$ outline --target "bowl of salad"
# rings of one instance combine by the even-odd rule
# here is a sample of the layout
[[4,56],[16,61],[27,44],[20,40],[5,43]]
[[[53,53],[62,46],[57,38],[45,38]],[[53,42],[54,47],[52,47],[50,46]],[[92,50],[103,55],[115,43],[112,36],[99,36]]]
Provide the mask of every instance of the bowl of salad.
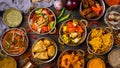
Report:
[[64,44],[71,46],[75,46],[79,45],[84,41],[86,37],[87,31],[86,27],[88,22],[87,21],[83,19],[81,20],[74,19],[70,19],[68,20],[63,23],[62,24],[59,31],[59,38],[58,39],[59,43]]
[[29,25],[32,31],[38,34],[42,35],[55,33],[56,29],[55,27],[56,23],[56,19],[55,15],[51,9],[47,8],[34,8],[36,9],[32,10],[30,14],[28,19]]

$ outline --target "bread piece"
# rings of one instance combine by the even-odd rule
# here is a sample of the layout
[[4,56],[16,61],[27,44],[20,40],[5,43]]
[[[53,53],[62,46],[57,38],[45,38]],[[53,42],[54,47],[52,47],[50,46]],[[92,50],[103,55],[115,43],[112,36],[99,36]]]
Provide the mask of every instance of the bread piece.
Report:
[[48,47],[48,56],[52,57],[53,55],[54,57],[55,51],[56,51],[54,46],[52,45]]
[[44,44],[42,40],[41,40],[37,42],[34,46],[32,50],[32,52],[42,52],[46,50],[46,46]]
[[49,59],[48,54],[47,56],[47,51],[39,53],[36,53],[34,56],[34,58],[41,59],[45,59],[43,60],[48,59]]

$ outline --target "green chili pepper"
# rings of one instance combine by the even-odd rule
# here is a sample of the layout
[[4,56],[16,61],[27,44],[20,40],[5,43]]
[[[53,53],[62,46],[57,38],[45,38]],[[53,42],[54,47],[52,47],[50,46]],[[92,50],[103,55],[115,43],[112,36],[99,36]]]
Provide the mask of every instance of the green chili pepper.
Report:
[[54,26],[54,21],[51,21],[50,24],[50,28],[53,28]]
[[69,18],[71,14],[67,14],[67,15],[61,18],[56,22],[59,23]]
[[57,18],[58,19],[62,17],[65,11],[65,8],[62,8],[61,12]]
[[35,14],[40,14],[42,12],[42,8],[37,10],[36,9]]

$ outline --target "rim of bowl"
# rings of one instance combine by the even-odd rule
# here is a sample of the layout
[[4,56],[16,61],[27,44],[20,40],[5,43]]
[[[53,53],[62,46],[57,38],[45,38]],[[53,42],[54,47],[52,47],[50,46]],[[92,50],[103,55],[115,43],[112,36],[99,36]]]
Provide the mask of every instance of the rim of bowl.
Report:
[[94,59],[98,59],[102,61],[100,62],[103,62],[104,68],[106,68],[105,62],[100,58],[99,57],[95,57],[95,58],[90,59],[87,64],[87,68],[90,68],[88,67],[90,63],[90,62],[94,60]]
[[[118,30],[118,28],[115,28],[108,23],[107,20],[107,16],[109,11],[113,8],[120,7],[120,5],[112,5],[114,6],[110,6],[106,11],[104,18],[105,24],[106,24],[110,27],[111,27],[116,30]],[[120,29],[120,28],[119,27],[119,29]]]
[[[44,63],[46,63],[50,62],[55,59],[56,55],[57,57],[58,50],[57,45],[54,40],[53,40],[48,37],[41,37],[35,41],[34,42],[32,45],[32,50],[34,46],[39,40],[43,39],[47,39],[54,43],[54,48],[55,46],[56,51],[53,57],[50,58],[52,59],[45,60],[45,61],[41,59],[38,59]],[[34,55],[34,54],[31,49],[32,55],[33,57]]]
[[66,44],[62,37],[61,36],[61,32],[62,28],[64,25],[65,24],[70,20],[74,20],[73,19],[69,19],[65,21],[61,24],[59,31],[59,36],[60,38],[63,42],[65,44],[69,46],[77,46],[81,44],[85,41],[87,34],[87,29],[85,25],[86,24],[84,24],[81,22],[84,27],[83,26],[84,29],[84,33],[85,31],[84,38],[80,41],[81,42],[73,45],[69,44]]
[[[103,7],[103,9],[99,17],[91,19],[90,19],[86,17],[81,15],[81,12],[80,14],[82,17],[88,20],[97,20],[101,18],[104,14],[105,10],[105,4],[103,0],[98,0],[102,2],[101,3]],[[80,4],[80,13],[82,10],[82,1]]]
[[[4,12],[3,16],[3,20],[4,24],[8,26],[9,27],[17,27],[21,24],[23,19],[22,14],[18,9],[12,7],[8,9]],[[11,11],[12,10],[16,11],[20,13],[22,18],[18,25],[16,26],[11,26],[6,23],[5,18],[5,14],[9,12],[7,11]]]
[[35,33],[40,35],[44,35],[48,34],[54,30],[55,27],[56,29],[55,25],[56,27],[56,16],[54,12],[49,8],[41,7],[47,9],[54,15],[54,17],[55,21],[54,26],[51,30],[45,33],[40,33],[36,31],[33,30],[30,25],[31,23],[30,24],[30,20],[31,14],[36,10],[41,8],[36,8],[31,11],[28,17],[28,24],[31,30]]
[[[27,50],[29,43],[28,37],[26,33],[20,29],[16,28],[10,28],[12,29],[8,29],[5,31],[4,32],[1,36],[1,42],[0,40],[1,46],[1,48],[3,51],[4,52],[8,55],[11,56],[20,56],[21,55]],[[19,54],[9,54],[3,47],[2,40],[4,36],[7,32],[11,31],[12,30],[19,30],[20,31],[25,35],[27,43],[26,42],[26,46],[24,50],[24,51]]]
[[[88,49],[93,53],[97,55],[103,55],[107,53],[112,49],[114,41],[113,34],[112,35],[112,42],[111,46],[108,51],[101,53],[95,53],[90,47],[89,42],[88,44],[89,37],[91,33],[91,30],[88,34],[86,41]],[[97,27],[99,28],[95,28],[93,29],[98,29],[102,27]],[[103,27],[102,29],[104,29]]]
[[110,60],[109,61],[111,53],[113,53],[115,51],[119,50],[120,52],[120,49],[116,48],[117,49],[114,49],[109,53],[107,57],[108,59],[108,61],[112,67]]
[[[73,51],[77,52],[77,50],[73,49],[68,49],[66,50],[65,50],[59,55],[57,63],[58,67],[59,68],[60,68],[60,64],[58,63],[60,63],[60,59],[65,53],[69,51]],[[84,61],[83,66],[82,68],[84,68],[85,64],[85,60],[83,55],[82,57],[82,54],[79,52],[81,56]]]

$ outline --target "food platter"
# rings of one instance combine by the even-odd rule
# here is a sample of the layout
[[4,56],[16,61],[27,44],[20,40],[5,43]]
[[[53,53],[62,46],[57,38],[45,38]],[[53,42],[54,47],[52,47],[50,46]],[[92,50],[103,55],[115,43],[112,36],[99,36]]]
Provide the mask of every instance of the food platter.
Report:
[[[27,45],[28,45],[24,51],[24,52],[18,55],[12,55],[8,54],[5,52],[3,47],[0,48],[6,54],[12,57],[16,60],[17,64],[17,68],[21,68],[28,67],[26,66],[30,64],[34,67],[32,68],[36,68],[36,66],[39,68],[62,68],[60,63],[62,63],[61,59],[64,55],[68,55],[69,56],[73,54],[71,53],[75,54],[74,57],[82,57],[82,59],[81,60],[77,60],[79,66],[81,64],[82,65],[81,68],[89,68],[90,64],[97,60],[98,62],[103,63],[100,65],[104,65],[100,68],[112,68],[109,61],[108,62],[108,57],[111,53],[110,52],[115,49],[118,48],[119,50],[119,45],[114,44],[114,33],[111,32],[115,32],[113,31],[112,31],[110,26],[107,25],[104,19],[105,14],[106,14],[105,10],[106,10],[110,7],[106,5],[104,1],[102,2],[104,2],[103,6],[104,6],[103,14],[99,17],[97,19],[93,19],[93,20],[82,17],[80,13],[80,9],[74,10],[75,11],[66,10],[64,14],[65,15],[69,13],[71,15],[69,19],[57,24],[56,25],[57,20],[56,20],[59,15],[58,10],[57,12],[53,6],[52,6],[48,8],[44,8],[46,11],[46,9],[52,12],[54,16],[53,19],[54,17],[55,24],[53,24],[53,28],[49,31],[46,31],[48,32],[42,34],[35,31],[31,28],[30,19],[30,15],[36,10],[41,8],[36,8],[31,11],[31,13],[25,14],[23,14],[23,20],[21,24],[17,27],[16,28],[17,29],[19,29],[21,26],[23,31],[22,32],[26,35],[27,41]],[[93,45],[88,42],[93,38],[88,39],[91,35],[93,29],[97,29],[98,27],[107,29],[106,31],[109,32],[106,34],[109,34],[110,32],[110,44],[111,44],[109,48],[105,52],[98,54],[90,47],[88,46],[91,45],[91,46]],[[63,32],[62,31],[64,26],[67,26],[68,22],[73,22],[73,18],[75,20],[79,20],[80,22],[82,25],[83,31],[83,39],[79,41],[81,42],[73,45],[69,44],[66,44],[66,42],[63,38],[62,40],[62,34],[66,34]],[[45,44],[47,43],[43,43],[44,45],[41,45],[40,40],[45,41],[43,38],[51,40],[51,41],[55,43],[53,44],[48,45],[48,47]],[[37,51],[32,50],[36,48],[38,41],[41,46],[40,48],[43,48],[43,52],[42,50],[41,52],[38,48]],[[55,48],[55,50],[54,57],[53,54],[50,58],[49,50],[52,51],[52,50],[48,49],[52,46],[53,48],[53,52]],[[45,59],[41,61],[41,56],[37,56],[37,59],[34,59],[36,54],[41,55],[42,52],[42,57],[43,55]],[[76,32],[80,29],[77,29],[79,24],[78,23],[76,27],[74,25],[75,33]],[[103,37],[106,33],[103,29]],[[87,21],[87,23],[84,22],[82,23],[81,22],[83,20]],[[2,14],[4,13],[0,13],[0,16],[4,15]],[[47,55],[47,59],[46,61],[45,55]],[[105,27],[109,27],[111,29],[109,29]],[[101,39],[103,40],[107,39],[105,38]],[[71,30],[67,31],[70,33]],[[80,36],[76,36],[75,38],[79,37]],[[105,43],[99,43],[102,44],[107,44]],[[71,60],[70,61],[71,63],[69,64],[72,64]],[[10,28],[10,29],[14,29],[14,28]],[[100,42],[97,40],[96,40],[96,41]],[[59,42],[62,41],[62,43]],[[102,48],[103,50],[105,49],[103,48]],[[48,52],[47,53],[47,54],[44,53]],[[80,53],[80,54],[78,53],[79,51]],[[54,31],[55,29],[55,33]],[[99,30],[98,32],[100,32]],[[95,33],[94,31],[93,33]],[[100,38],[102,38],[101,36]],[[71,39],[70,37],[69,39]],[[38,59],[39,57],[39,61]],[[74,64],[76,63],[72,63]],[[72,65],[74,66],[76,65]],[[45,51],[44,49],[45,48]],[[80,61],[80,64],[79,63]]]

